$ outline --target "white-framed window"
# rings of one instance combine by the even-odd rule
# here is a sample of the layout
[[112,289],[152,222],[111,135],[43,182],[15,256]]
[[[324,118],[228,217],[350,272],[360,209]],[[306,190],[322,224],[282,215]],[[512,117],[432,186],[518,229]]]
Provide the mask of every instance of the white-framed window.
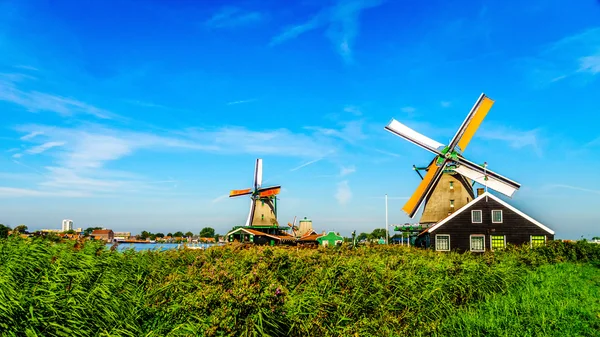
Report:
[[544,235],[531,235],[530,238],[530,246],[533,247],[544,246],[546,243],[546,236]]
[[450,235],[444,234],[437,234],[435,237],[435,245],[436,251],[450,251]]
[[490,235],[491,246],[491,250],[493,251],[502,249],[506,247],[506,236],[504,235]]
[[450,188],[451,189],[453,189],[454,188],[453,181],[451,181],[449,182]]
[[503,217],[502,210],[492,210],[492,223],[502,223],[503,221]]
[[454,208],[454,199],[451,199],[450,202],[450,207],[453,208]]
[[482,223],[482,211],[480,210],[472,210],[472,223]]
[[470,235],[470,250],[474,252],[481,252],[485,251],[485,235],[481,234]]

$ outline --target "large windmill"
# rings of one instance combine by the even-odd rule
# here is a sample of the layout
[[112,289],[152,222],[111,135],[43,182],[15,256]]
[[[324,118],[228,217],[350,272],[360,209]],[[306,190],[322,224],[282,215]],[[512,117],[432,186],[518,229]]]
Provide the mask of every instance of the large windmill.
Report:
[[[463,176],[460,180],[465,189],[470,190],[469,179],[486,186],[510,197],[520,187],[518,183],[487,169],[487,164],[479,165],[464,158],[463,153],[485,117],[495,102],[482,93],[477,101],[448,145],[446,146],[411,129],[394,119],[384,128],[392,133],[405,139],[435,154],[434,158],[426,169],[426,173],[418,187],[403,207],[403,209],[412,219],[424,201],[427,209],[430,198],[445,173],[457,173]],[[474,196],[471,188],[470,195]]]
[[278,227],[276,201],[276,195],[281,191],[281,186],[262,187],[262,159],[257,159],[256,162],[254,176],[254,187],[242,190],[231,190],[229,197],[236,197],[249,195],[251,201],[249,214],[245,224],[245,226],[269,226]]

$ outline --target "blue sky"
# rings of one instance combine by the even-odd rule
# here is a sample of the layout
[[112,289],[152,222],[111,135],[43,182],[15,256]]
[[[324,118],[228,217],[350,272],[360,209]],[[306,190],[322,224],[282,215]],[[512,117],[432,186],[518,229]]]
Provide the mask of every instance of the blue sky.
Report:
[[248,200],[226,198],[229,190],[251,187],[255,157],[263,157],[265,184],[282,184],[279,205],[280,222],[287,223],[295,216],[312,218],[316,230],[369,231],[385,224],[384,194],[388,193],[390,223],[410,221],[400,209],[420,181],[410,166],[428,164],[432,155],[382,129],[392,117],[443,143],[449,141],[481,91],[497,101],[464,155],[475,162],[488,161],[489,168],[523,184],[509,202],[555,230],[560,238],[600,235],[599,125],[600,59],[600,4],[596,1],[528,1],[520,4],[504,1],[293,1],[263,1],[213,2],[208,6],[196,1],[1,1],[0,5],[0,108],[2,119],[0,167],[0,223],[38,228],[59,228],[62,218],[72,218],[78,228],[99,225],[119,230],[194,231],[208,225],[223,233],[246,220]]

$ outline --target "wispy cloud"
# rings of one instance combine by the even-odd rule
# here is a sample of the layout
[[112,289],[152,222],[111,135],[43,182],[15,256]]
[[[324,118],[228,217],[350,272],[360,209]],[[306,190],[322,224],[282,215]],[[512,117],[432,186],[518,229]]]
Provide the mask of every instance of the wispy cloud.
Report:
[[355,106],[346,106],[344,109],[344,111],[352,114],[355,116],[361,116],[362,114],[362,112],[360,108]]
[[348,203],[351,199],[352,197],[352,193],[347,180],[338,183],[337,190],[335,194],[336,199],[340,205],[344,205]]
[[522,60],[521,64],[524,68],[528,69],[528,73],[533,79],[537,85],[545,85],[561,81],[574,76],[585,76],[590,77],[600,73],[600,27],[595,27],[574,35],[563,38],[547,46],[541,50],[539,54],[532,58]]
[[290,168],[290,172],[296,171],[307,166],[314,164],[322,160],[324,158],[322,157],[320,158],[306,162],[298,166],[291,169]]
[[360,14],[367,9],[376,7],[381,5],[385,1],[379,0],[339,0],[335,5],[323,9],[305,22],[288,27],[272,39],[270,45],[275,45],[291,39],[295,38],[304,33],[322,27],[326,27],[326,35],[333,44],[337,51],[348,64],[353,61],[352,53],[353,44],[358,34]]
[[349,166],[347,167],[343,167],[340,169],[340,173],[339,176],[342,177],[353,173],[356,172],[356,168],[353,166]]
[[406,106],[406,107],[401,108],[401,111],[409,114],[414,114],[412,113],[416,112],[416,108],[410,106]]
[[16,68],[23,69],[27,70],[34,71],[39,71],[39,69],[32,66],[26,65],[17,65],[13,67]]
[[449,101],[441,101],[440,104],[443,108],[447,108],[451,106],[451,102]]
[[[65,145],[65,142],[59,141],[51,141],[30,148],[25,151],[25,153],[30,154],[40,154],[50,149],[55,147],[59,147]],[[14,158],[20,158],[24,155],[21,153],[17,153],[12,156]]]
[[18,188],[4,187],[0,187],[0,197],[14,198],[17,197],[74,197],[76,198],[89,196],[89,194],[85,192],[77,191],[51,191],[53,190],[46,191],[30,189]]
[[227,102],[226,105],[234,105],[248,103],[257,101],[257,99],[250,99],[246,100],[242,100]]
[[585,188],[577,186],[568,185],[564,184],[553,184],[549,185],[546,185],[545,188],[550,189],[567,189],[585,192],[595,194],[600,194],[600,190],[597,190]]
[[305,158],[312,157],[317,159],[304,163],[302,167],[313,164],[335,150],[335,143],[318,135],[300,134],[284,129],[265,131],[253,131],[237,127],[220,128],[212,130],[201,130],[167,131],[162,135],[155,133],[112,129],[97,125],[88,124],[79,127],[68,128],[40,125],[21,125],[16,130],[28,134],[37,133],[36,137],[27,139],[27,142],[38,143],[24,152],[29,154],[40,153],[52,148],[61,148],[51,153],[54,162],[43,169],[44,182],[39,183],[40,191],[49,188],[54,188],[58,190],[80,191],[100,193],[113,193],[118,190],[134,192],[139,190],[148,189],[150,185],[157,185],[154,181],[132,174],[107,170],[106,164],[132,155],[141,150],[158,152],[173,149],[228,154],[278,155]]
[[32,132],[31,132],[26,135],[21,137],[20,139],[23,140],[28,140],[33,138],[39,135],[41,135],[44,133],[39,131],[34,131]]
[[260,12],[256,11],[247,11],[237,7],[228,6],[222,8],[218,11],[209,19],[205,23],[206,26],[214,28],[230,28],[248,25],[250,24],[259,22],[264,19],[264,15]]
[[217,203],[222,201],[228,198],[230,196],[227,194],[223,195],[222,195],[215,198],[211,200],[211,203]]
[[36,112],[47,111],[56,113],[62,116],[71,116],[79,114],[91,115],[101,119],[110,119],[118,117],[114,113],[74,99],[51,94],[37,91],[23,90],[17,87],[17,80],[0,80],[0,101],[6,101],[23,107],[30,112]]
[[308,126],[304,128],[306,129],[315,131],[318,133],[326,136],[333,137],[341,139],[350,143],[354,143],[360,140],[367,138],[363,131],[363,122],[359,120],[353,121],[342,122],[338,124],[341,125],[341,129],[326,128],[313,126]]
[[543,151],[540,142],[539,129],[535,129],[526,131],[518,130],[498,125],[488,125],[477,132],[477,137],[489,140],[496,140],[506,142],[510,147],[518,149],[530,146],[539,157],[543,157]]

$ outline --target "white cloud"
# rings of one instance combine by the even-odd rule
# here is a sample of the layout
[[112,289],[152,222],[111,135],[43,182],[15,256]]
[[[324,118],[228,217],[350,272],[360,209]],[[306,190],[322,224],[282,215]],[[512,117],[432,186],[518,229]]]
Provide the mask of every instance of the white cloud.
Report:
[[451,106],[451,102],[447,101],[441,101],[440,104],[443,108],[447,108]]
[[322,157],[320,158],[306,162],[298,166],[291,169],[290,170],[291,172],[296,171],[300,169],[318,162],[322,160],[324,158]]
[[540,53],[534,57],[523,60],[521,65],[533,79],[537,85],[544,85],[564,80],[577,75],[582,76],[593,76],[600,73],[600,27],[596,27],[571,36],[566,37],[557,41],[542,49]]
[[477,137],[489,140],[497,140],[506,142],[510,147],[518,149],[531,146],[535,152],[540,158],[544,155],[540,144],[539,131],[540,130],[536,129],[525,131],[519,130],[497,125],[488,125],[477,132]]
[[39,135],[41,135],[44,133],[39,131],[34,131],[32,132],[31,132],[26,135],[21,137],[20,139],[23,140],[28,140],[33,138]]
[[553,184],[545,186],[545,188],[550,189],[568,189],[585,192],[595,194],[600,194],[600,190],[597,190],[575,186],[563,184]]
[[339,183],[338,182],[337,191],[335,197],[338,202],[340,205],[344,205],[348,203],[352,197],[352,193],[348,183],[348,181],[343,181]]
[[415,108],[410,106],[406,106],[406,107],[401,108],[401,111],[406,113],[411,114],[417,111],[416,110]]
[[323,26],[327,27],[326,34],[338,52],[343,58],[348,63],[352,62],[352,46],[358,34],[359,26],[359,18],[362,11],[379,6],[384,2],[380,0],[338,0],[335,5],[323,9],[306,22],[288,27],[282,32],[271,40],[271,45],[275,45],[296,37],[304,33],[318,28]]
[[304,128],[306,129],[315,131],[318,133],[325,136],[338,138],[342,140],[346,141],[350,143],[355,143],[360,140],[367,139],[366,135],[362,132],[363,126],[363,121],[350,121],[339,123],[342,125],[342,129],[336,129],[319,127],[309,126]]
[[51,141],[53,142],[47,142],[37,146],[31,148],[25,151],[29,154],[39,154],[44,152],[50,149],[55,147],[59,147],[65,145],[65,142],[55,141]]
[[211,203],[217,203],[222,201],[230,197],[229,196],[228,194],[224,194],[226,195],[222,195],[213,199],[212,201],[211,199]]
[[227,6],[222,8],[217,12],[209,19],[205,23],[206,26],[214,28],[229,28],[247,25],[250,24],[260,22],[265,17],[262,13],[255,11],[246,11],[240,8]]
[[340,170],[340,177],[342,177],[353,173],[356,172],[356,168],[354,166],[350,166],[348,167],[342,167]]
[[45,191],[29,189],[18,188],[4,187],[0,187],[0,197],[6,197],[10,198],[21,197],[54,197],[58,196],[63,197],[81,197],[88,196],[90,195],[84,192],[74,191]]
[[227,105],[235,105],[240,104],[254,102],[258,100],[256,99],[250,99],[246,100],[244,100],[232,101],[225,104]]
[[352,114],[356,116],[361,116],[362,114],[362,112],[359,107],[353,106],[346,106],[344,109],[344,111]]
[[593,75],[600,73],[600,51],[598,55],[582,57],[579,61],[580,67],[578,71],[581,72],[587,72]]
[[0,80],[0,101],[6,101],[24,107],[27,111],[32,112],[48,111],[56,113],[62,116],[71,116],[79,114],[91,115],[101,119],[110,119],[117,118],[116,114],[74,99],[36,91],[25,91],[18,88],[15,84],[18,81],[4,80]]
[[80,127],[68,128],[40,125],[26,125],[18,127],[18,131],[28,134],[37,133],[36,137],[27,140],[39,144],[24,152],[29,154],[40,153],[51,148],[61,147],[59,151],[52,152],[54,163],[45,167],[44,175],[45,180],[38,185],[43,188],[51,188],[103,193],[111,193],[115,191],[136,191],[149,188],[154,183],[136,175],[123,176],[122,172],[107,171],[106,164],[132,155],[140,150],[153,151],[162,151],[173,149],[228,154],[247,154],[262,155],[266,154],[304,158],[317,157],[296,169],[313,164],[335,151],[335,142],[317,135],[294,133],[285,129],[266,131],[254,131],[243,128],[230,127],[207,130],[162,131],[164,135],[134,131],[112,129],[96,125],[88,124]]

